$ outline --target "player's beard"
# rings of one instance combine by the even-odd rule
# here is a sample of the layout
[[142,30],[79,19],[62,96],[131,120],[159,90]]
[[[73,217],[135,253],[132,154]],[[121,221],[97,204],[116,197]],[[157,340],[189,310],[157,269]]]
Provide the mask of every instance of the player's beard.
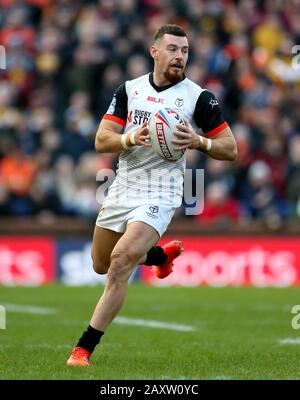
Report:
[[176,83],[182,80],[184,76],[184,70],[183,68],[179,70],[174,70],[172,66],[169,66],[164,73],[165,78],[171,83]]

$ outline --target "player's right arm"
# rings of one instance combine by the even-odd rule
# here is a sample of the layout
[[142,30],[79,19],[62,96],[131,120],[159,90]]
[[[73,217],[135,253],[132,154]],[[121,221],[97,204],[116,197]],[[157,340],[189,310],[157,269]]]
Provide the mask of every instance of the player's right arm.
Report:
[[[116,122],[104,119],[102,119],[96,134],[95,144],[95,148],[97,152],[104,153],[117,153],[126,150],[124,146],[124,141],[129,150],[133,145],[129,138],[133,134],[135,145],[141,145],[145,147],[150,147],[151,145],[147,143],[147,139],[149,135],[147,121],[144,122],[142,126],[133,132],[125,134],[126,135],[122,134],[123,126]],[[122,142],[122,135],[123,137],[123,145]]]
[[125,83],[120,85],[114,94],[112,101],[106,113],[103,117],[96,134],[95,143],[95,150],[101,153],[118,153],[124,150],[129,150],[132,146],[137,145],[150,146],[145,142],[149,133],[148,131],[147,122],[133,132],[124,134],[122,132],[126,124],[128,111],[127,108],[127,96]]
[[120,152],[124,149],[121,143],[121,133],[123,129],[122,125],[116,122],[106,119],[102,119],[96,134],[95,143],[95,148],[97,152],[104,153],[115,153]]

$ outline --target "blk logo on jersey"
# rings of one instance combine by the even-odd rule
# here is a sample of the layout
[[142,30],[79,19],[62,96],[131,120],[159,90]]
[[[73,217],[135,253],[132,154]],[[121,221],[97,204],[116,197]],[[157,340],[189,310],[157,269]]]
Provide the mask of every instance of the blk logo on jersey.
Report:
[[148,121],[152,113],[144,110],[135,109],[133,114],[133,111],[130,112],[128,116],[128,122],[137,125],[141,125],[146,121]]
[[162,98],[157,98],[152,96],[148,96],[147,100],[151,102],[156,102],[154,103],[162,104],[164,103],[164,99]]

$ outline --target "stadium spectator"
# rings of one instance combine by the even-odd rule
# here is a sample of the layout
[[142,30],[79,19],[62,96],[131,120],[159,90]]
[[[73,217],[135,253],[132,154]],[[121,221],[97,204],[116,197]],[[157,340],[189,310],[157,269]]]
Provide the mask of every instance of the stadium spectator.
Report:
[[13,214],[22,215],[33,213],[33,208],[32,200],[30,196],[30,191],[36,174],[37,168],[36,164],[33,158],[25,154],[20,147],[16,145],[10,152],[10,153],[3,158],[0,165],[0,182],[2,182],[3,188],[9,193],[10,199],[10,209]]
[[198,220],[205,223],[213,223],[216,225],[224,227],[228,226],[233,223],[235,223],[239,220],[240,214],[240,207],[236,199],[230,196],[229,188],[224,182],[220,181],[216,181],[211,183],[206,187],[205,194],[204,210],[201,214],[197,216]]
[[270,215],[276,215],[281,218],[285,216],[286,210],[284,205],[280,200],[279,195],[272,183],[272,169],[263,161],[259,160],[250,165],[248,172],[248,178],[244,183],[242,189],[242,203],[245,215],[248,217],[256,219],[260,218],[267,221]]

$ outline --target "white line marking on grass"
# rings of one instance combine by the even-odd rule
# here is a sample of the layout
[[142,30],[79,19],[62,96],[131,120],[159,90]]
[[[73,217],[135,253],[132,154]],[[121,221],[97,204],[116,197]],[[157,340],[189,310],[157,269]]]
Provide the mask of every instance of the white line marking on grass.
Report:
[[40,343],[42,344],[25,344],[25,347],[31,349],[45,348],[54,349],[72,349],[72,345],[71,344],[69,345],[57,344],[57,345],[45,343]]
[[16,312],[41,315],[46,315],[53,314],[57,313],[57,310],[53,308],[41,307],[29,305],[25,305],[15,304],[5,303],[7,304],[3,304],[7,312]]
[[158,321],[152,320],[138,319],[123,317],[116,317],[114,321],[115,322],[120,324],[138,326],[147,327],[157,329],[163,329],[179,331],[186,332],[195,331],[195,327],[187,325],[185,325],[174,323],[169,323]]
[[287,338],[279,340],[279,343],[285,345],[300,345],[300,338]]
[[[42,344],[22,344],[22,347],[29,349],[49,348],[50,349],[72,349],[73,344],[57,344],[57,345],[45,343],[40,343]],[[19,345],[15,344],[0,344],[0,351],[1,349],[10,348],[15,348]]]
[[238,309],[237,305],[234,303],[229,303],[224,305],[220,305],[202,304],[201,306],[201,310],[204,311],[210,311],[212,310],[229,312],[234,311]]
[[[197,328],[193,326],[174,323],[169,323],[158,321],[141,319],[129,318],[119,316],[121,317],[116,317],[113,321],[113,323],[117,323],[127,325],[146,327],[157,329],[175,330],[176,331],[189,332],[197,330]],[[68,320],[64,320],[59,323],[65,325],[77,326],[79,325],[82,326],[86,325],[91,321],[85,320],[87,321],[78,321]]]

